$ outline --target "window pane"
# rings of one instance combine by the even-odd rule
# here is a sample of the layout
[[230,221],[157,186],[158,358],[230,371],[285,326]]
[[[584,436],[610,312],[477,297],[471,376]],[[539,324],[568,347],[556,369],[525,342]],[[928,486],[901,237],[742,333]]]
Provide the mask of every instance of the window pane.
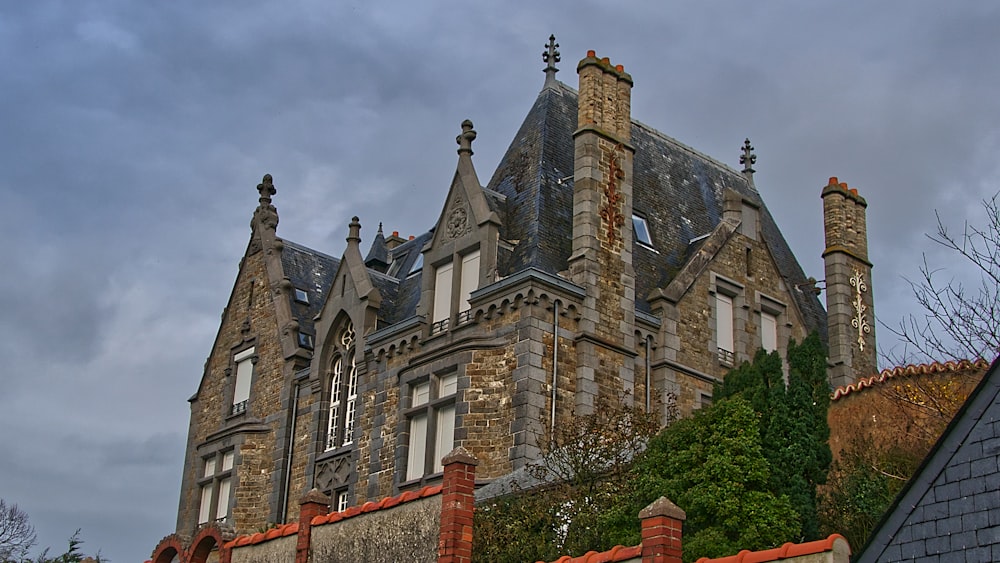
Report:
[[433,308],[433,322],[438,322],[449,318],[451,310],[452,279],[453,265],[450,263],[439,267],[436,272],[435,279],[434,299]]
[[204,465],[204,472],[203,477],[209,477],[215,474],[216,462],[215,456],[205,460]]
[[247,357],[237,363],[235,389],[233,399],[234,405],[247,401],[249,398],[251,381],[253,370],[253,364],[251,358]]
[[652,245],[647,223],[645,219],[636,215],[632,215],[632,220],[636,241],[646,245]]
[[730,297],[720,293],[716,293],[717,337],[717,348],[730,352],[734,352],[733,329],[733,303]]
[[420,478],[424,473],[427,435],[427,415],[421,415],[411,418],[410,423],[410,432],[406,479],[409,480]]
[[212,495],[212,484],[207,484],[201,488],[201,499],[199,515],[199,524],[205,523],[209,521],[210,515]]
[[337,512],[342,512],[348,508],[348,495],[347,491],[343,491],[337,494],[335,507]]
[[215,519],[223,519],[228,516],[228,510],[231,482],[231,478],[224,478],[219,483],[219,491]]
[[416,407],[427,403],[430,395],[430,382],[426,382],[414,386],[412,389],[412,399],[411,406]]
[[227,471],[233,469],[234,457],[234,451],[229,451],[224,454],[223,458],[222,467],[222,471]]
[[457,390],[457,374],[453,373],[448,375],[441,377],[439,381],[439,392],[438,397],[444,397],[455,394]]
[[764,350],[771,352],[777,350],[777,321],[775,316],[762,311],[761,316],[761,345]]
[[480,251],[476,251],[464,257],[462,261],[461,284],[460,304],[459,305],[461,311],[469,310],[470,306],[468,302],[472,292],[478,289],[479,277]]
[[443,466],[441,462],[442,458],[453,450],[454,448],[455,405],[449,405],[438,410],[437,415],[437,427],[434,457],[434,472],[439,472],[443,470]]

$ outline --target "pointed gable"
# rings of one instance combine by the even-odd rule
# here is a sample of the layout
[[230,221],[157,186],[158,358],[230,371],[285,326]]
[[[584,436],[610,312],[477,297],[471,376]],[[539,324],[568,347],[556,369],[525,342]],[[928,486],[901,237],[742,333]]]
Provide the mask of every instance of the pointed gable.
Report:
[[1000,433],[1000,361],[994,361],[989,371],[969,397],[916,472],[897,497],[855,561],[863,563],[905,561],[927,558],[944,561],[995,561],[1000,553],[1000,520]]

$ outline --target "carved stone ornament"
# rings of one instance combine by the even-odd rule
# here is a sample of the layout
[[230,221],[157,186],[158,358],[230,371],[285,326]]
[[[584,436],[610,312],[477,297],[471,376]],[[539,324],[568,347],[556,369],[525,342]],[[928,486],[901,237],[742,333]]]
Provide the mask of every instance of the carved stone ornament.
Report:
[[604,192],[608,203],[601,210],[600,214],[606,225],[606,233],[609,244],[613,247],[619,237],[619,230],[624,223],[624,218],[620,211],[620,205],[624,197],[618,190],[618,184],[624,177],[624,170],[620,168],[618,152],[623,148],[619,144],[609,156],[609,171],[608,180]]
[[863,293],[867,292],[867,286],[863,274],[860,270],[855,269],[854,274],[849,280],[850,285],[855,288],[855,295],[853,301],[853,305],[855,310],[855,314],[851,321],[852,327],[858,330],[857,342],[860,351],[865,351],[865,336],[872,331],[867,318],[867,310],[868,308],[863,299]]
[[452,208],[448,215],[446,222],[446,233],[447,237],[452,239],[461,237],[470,232],[471,228],[468,217],[468,212],[465,207],[464,202],[461,198],[456,198],[453,203]]

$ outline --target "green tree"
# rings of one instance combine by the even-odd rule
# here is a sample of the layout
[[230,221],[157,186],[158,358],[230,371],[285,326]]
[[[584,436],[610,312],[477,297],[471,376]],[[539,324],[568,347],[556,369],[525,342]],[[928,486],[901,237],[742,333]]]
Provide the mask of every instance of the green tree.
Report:
[[765,455],[758,417],[748,400],[738,396],[720,401],[696,413],[692,418],[676,422],[654,438],[643,456],[637,460],[632,473],[634,486],[632,500],[626,510],[609,511],[609,516],[619,520],[630,513],[637,534],[625,539],[628,544],[638,543],[636,512],[663,494],[686,512],[684,561],[692,561],[701,556],[715,557],[731,555],[743,549],[766,549],[793,539],[798,531],[798,517],[787,495],[777,495],[770,490],[771,468]]
[[826,415],[829,404],[829,386],[826,376],[826,353],[819,336],[814,333],[798,344],[790,342],[787,355],[788,380],[785,384],[780,355],[760,351],[752,363],[745,363],[730,372],[715,392],[717,399],[740,395],[749,402],[758,416],[761,427],[763,450],[771,468],[769,487],[776,494],[787,494],[798,515],[798,532],[788,540],[811,540],[820,538],[819,516],[817,510],[817,486],[825,483],[832,457],[828,443],[830,433]]

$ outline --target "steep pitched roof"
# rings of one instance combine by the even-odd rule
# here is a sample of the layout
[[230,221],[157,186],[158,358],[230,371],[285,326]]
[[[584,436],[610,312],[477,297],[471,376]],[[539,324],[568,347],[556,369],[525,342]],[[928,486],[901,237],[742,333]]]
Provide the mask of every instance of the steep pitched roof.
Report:
[[1000,361],[999,358],[969,397],[915,473],[900,492],[858,556],[856,562],[888,562],[926,558],[944,561],[959,560],[994,561],[1000,552],[1000,469]]
[[295,299],[294,291],[290,296],[292,316],[299,322],[300,331],[311,335],[315,334],[313,318],[320,312],[339,265],[339,260],[328,255],[287,240],[283,240],[284,246],[281,256],[283,271],[294,287],[306,291],[308,296],[308,304]]
[[[633,210],[647,219],[655,251],[637,243],[633,249],[633,263],[636,274],[636,308],[644,312],[651,312],[647,297],[656,287],[665,287],[692,253],[693,240],[712,231],[721,220],[725,190],[731,189],[760,206],[760,222],[762,235],[809,328],[818,330],[826,338],[826,312],[815,295],[794,289],[806,282],[806,277],[755,188],[742,174],[639,122],[632,120],[632,142],[636,149],[633,167]],[[572,244],[574,149],[573,135],[577,124],[577,91],[560,82],[556,82],[541,91],[486,188],[506,196],[498,211],[502,221],[501,236],[515,247],[500,273],[505,276],[532,266],[552,274],[566,270]]]

